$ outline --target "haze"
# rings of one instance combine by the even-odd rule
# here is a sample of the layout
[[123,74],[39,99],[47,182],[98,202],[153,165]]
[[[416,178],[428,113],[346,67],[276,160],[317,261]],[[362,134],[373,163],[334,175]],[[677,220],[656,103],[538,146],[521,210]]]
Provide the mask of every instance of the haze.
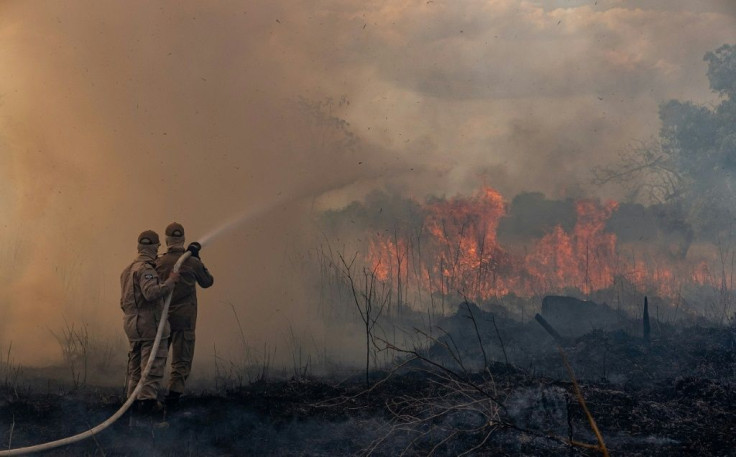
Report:
[[250,343],[277,345],[293,327],[328,346],[343,337],[325,334],[310,307],[312,285],[302,282],[297,265],[313,239],[310,214],[346,204],[375,188],[388,188],[416,197],[472,192],[485,182],[509,198],[521,191],[540,191],[552,198],[586,195],[617,199],[619,190],[591,186],[590,167],[613,162],[629,144],[658,135],[657,104],[672,98],[706,104],[718,100],[709,89],[703,54],[736,39],[736,9],[731,1],[612,0],[542,1],[297,1],[216,2],[7,1],[0,1],[0,209],[4,217],[0,226],[0,343],[24,363],[43,364],[57,362],[61,354],[52,334],[67,322],[84,323],[102,334],[122,336],[118,275],[135,256],[135,238],[148,227],[162,233],[169,221],[181,221],[191,242],[252,207],[262,212],[212,241],[201,254],[215,277],[215,287],[200,292],[199,353],[203,358],[214,344],[226,348],[240,337],[232,318],[235,309]]

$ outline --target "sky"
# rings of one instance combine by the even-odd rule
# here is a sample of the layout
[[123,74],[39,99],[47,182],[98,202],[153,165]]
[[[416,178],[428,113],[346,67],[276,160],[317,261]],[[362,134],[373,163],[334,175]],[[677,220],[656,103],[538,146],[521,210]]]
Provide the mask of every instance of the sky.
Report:
[[295,265],[312,240],[310,216],[323,209],[340,207],[374,189],[389,189],[413,197],[466,194],[486,183],[510,199],[520,191],[541,191],[551,198],[590,196],[617,199],[623,190],[592,186],[590,168],[614,163],[620,152],[659,133],[658,105],[670,98],[714,105],[719,99],[709,90],[703,54],[736,41],[736,6],[732,1],[638,0],[460,0],[382,1],[356,0],[252,1],[4,1],[0,2],[0,196],[0,345],[10,346],[16,359],[40,365],[56,361],[61,353],[52,333],[72,323],[122,337],[118,275],[135,256],[135,237],[146,228],[162,232],[171,220],[184,224],[189,242],[206,235],[232,219],[254,213],[241,224],[211,240],[201,255],[215,277],[215,287],[200,293],[199,340],[207,353],[213,345],[227,346],[235,312],[252,344],[280,341],[292,328],[305,328],[311,339],[332,344],[304,299],[312,285],[303,283]]

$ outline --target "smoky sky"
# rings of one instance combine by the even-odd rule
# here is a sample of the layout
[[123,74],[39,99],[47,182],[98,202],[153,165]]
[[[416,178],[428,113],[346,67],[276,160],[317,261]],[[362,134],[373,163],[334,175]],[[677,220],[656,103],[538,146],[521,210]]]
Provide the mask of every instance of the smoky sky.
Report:
[[707,103],[718,99],[709,91],[703,54],[725,43],[736,43],[736,18],[729,2],[604,1],[316,1],[203,2],[5,1],[0,6],[0,196],[2,253],[0,338],[22,359],[42,364],[54,360],[60,352],[49,331],[66,321],[87,322],[106,332],[120,332],[119,273],[135,257],[135,237],[149,227],[161,233],[171,220],[183,223],[190,242],[251,207],[270,208],[214,241],[202,253],[216,280],[213,289],[200,292],[199,340],[208,346],[231,329],[235,309],[249,339],[277,341],[292,326],[320,327],[309,309],[310,285],[300,280],[297,253],[310,249],[310,213],[344,204],[377,188],[389,187],[414,197],[472,192],[482,184],[494,186],[510,199],[520,191],[541,191],[553,198],[616,192],[590,187],[590,167],[611,162],[623,147],[658,134],[657,104],[672,98]]

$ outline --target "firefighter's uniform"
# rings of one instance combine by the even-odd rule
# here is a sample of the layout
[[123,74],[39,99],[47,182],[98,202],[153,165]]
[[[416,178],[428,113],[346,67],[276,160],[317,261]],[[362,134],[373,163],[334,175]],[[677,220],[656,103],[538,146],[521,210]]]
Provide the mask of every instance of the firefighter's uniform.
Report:
[[[184,390],[186,381],[191,371],[195,345],[195,335],[197,312],[197,305],[196,286],[207,288],[213,285],[214,279],[208,270],[197,256],[193,255],[184,261],[179,270],[180,278],[173,292],[169,313],[169,322],[171,330],[170,344],[171,350],[171,369],[168,388],[169,392],[168,400],[177,400]],[[166,229],[166,242],[168,251],[156,260],[156,268],[160,276],[165,277],[172,271],[175,264],[186,250],[184,246],[185,240],[183,227],[174,221]],[[194,253],[199,254],[195,249]]]
[[[158,326],[161,320],[165,297],[174,287],[176,279],[171,277],[162,283],[155,267],[155,261],[160,243],[157,234],[150,230],[140,233],[138,240],[138,257],[121,273],[121,298],[120,305],[124,314],[124,329],[129,341],[129,349],[127,395],[131,395],[140,379],[151,352]],[[149,401],[156,400],[163,377],[168,349],[169,326],[166,324],[160,345],[147,378],[137,400]]]

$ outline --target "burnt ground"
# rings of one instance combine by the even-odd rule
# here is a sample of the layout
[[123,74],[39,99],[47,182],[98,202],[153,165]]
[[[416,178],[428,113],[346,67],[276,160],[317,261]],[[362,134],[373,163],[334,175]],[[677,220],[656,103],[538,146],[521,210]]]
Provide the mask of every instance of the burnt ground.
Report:
[[[450,455],[571,456],[602,455],[597,451],[583,446],[597,444],[559,353],[532,324],[517,327],[498,318],[499,342],[506,336],[505,357],[496,357],[500,348],[482,331],[468,334],[471,340],[489,340],[481,357],[488,357],[487,369],[469,367],[473,350],[454,352],[455,344],[463,341],[460,333],[451,341],[438,337],[426,350],[403,354],[403,365],[391,373],[373,373],[369,390],[362,375],[340,382],[325,378],[260,381],[224,392],[192,394],[184,398],[178,408],[152,419],[125,417],[92,439],[39,454],[59,456],[229,456],[252,455],[328,456],[347,455]],[[593,331],[570,343],[564,351],[575,372],[585,401],[612,456],[736,456],[736,357],[733,328],[688,327],[661,332],[648,344],[624,331]],[[35,388],[19,388],[5,384],[0,399],[0,446],[16,448],[79,433],[107,418],[123,403],[118,390],[86,388],[54,393]],[[526,340],[536,340],[538,350],[532,351]]]

